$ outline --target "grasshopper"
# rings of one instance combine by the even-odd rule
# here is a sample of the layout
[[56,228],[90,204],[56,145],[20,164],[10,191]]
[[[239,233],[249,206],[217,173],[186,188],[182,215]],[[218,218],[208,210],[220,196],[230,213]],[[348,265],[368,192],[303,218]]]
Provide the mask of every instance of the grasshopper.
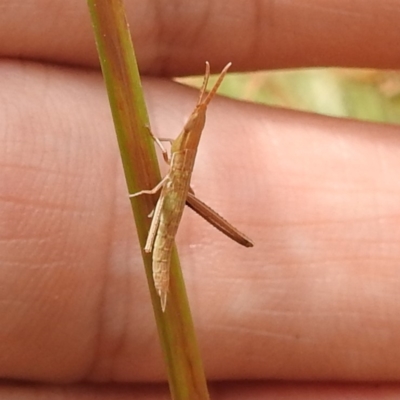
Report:
[[[231,64],[227,64],[220,74],[214,86],[207,95],[206,90],[210,74],[210,66],[206,61],[206,70],[198,102],[180,134],[175,140],[153,138],[162,150],[164,159],[170,166],[169,171],[156,187],[151,190],[144,190],[128,196],[132,198],[142,194],[154,194],[161,189],[161,193],[153,213],[151,224],[144,250],[149,253],[153,250],[152,264],[154,284],[161,301],[161,308],[165,312],[169,283],[170,260],[175,237],[183,212],[185,203],[214,226],[229,237],[245,247],[253,247],[253,242],[240,232],[209,207],[197,198],[190,186],[190,182],[198,146],[205,123],[207,107],[219,87]],[[171,142],[171,157],[167,153],[160,140],[167,140]]]

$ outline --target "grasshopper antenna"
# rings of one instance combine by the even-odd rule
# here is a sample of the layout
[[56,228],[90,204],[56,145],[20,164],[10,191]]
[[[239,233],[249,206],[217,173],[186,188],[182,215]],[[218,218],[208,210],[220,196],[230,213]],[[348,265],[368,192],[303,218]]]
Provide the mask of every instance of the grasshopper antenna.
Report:
[[206,69],[202,85],[200,91],[199,99],[198,100],[197,105],[199,105],[203,103],[205,94],[207,87],[209,79],[210,73],[210,65],[208,61],[206,61]]
[[[205,106],[207,106],[216,93],[226,74],[228,70],[232,64],[230,61],[223,69],[220,74],[216,82],[211,90],[203,101],[202,104]],[[207,61],[206,65],[208,68],[206,66],[206,74],[208,71],[208,76],[209,74],[209,64]],[[207,76],[207,80],[208,82],[208,78]]]

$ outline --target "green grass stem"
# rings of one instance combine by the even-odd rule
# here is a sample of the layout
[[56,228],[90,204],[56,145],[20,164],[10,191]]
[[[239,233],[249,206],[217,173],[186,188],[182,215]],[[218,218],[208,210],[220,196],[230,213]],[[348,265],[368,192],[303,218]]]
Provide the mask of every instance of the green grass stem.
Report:
[[[151,189],[161,180],[153,142],[148,130],[150,124],[144,100],[138,68],[122,1],[118,0],[88,0],[101,66],[107,89],[129,193],[134,193],[143,189]],[[154,288],[150,254],[142,253],[161,344],[165,357],[171,394],[174,400],[193,400],[209,398],[206,382],[184,284],[177,254],[175,249],[171,261],[170,286],[166,312],[161,311],[160,300]],[[153,210],[157,196],[142,195],[131,200],[132,208],[142,249],[145,243],[151,220],[147,216]]]

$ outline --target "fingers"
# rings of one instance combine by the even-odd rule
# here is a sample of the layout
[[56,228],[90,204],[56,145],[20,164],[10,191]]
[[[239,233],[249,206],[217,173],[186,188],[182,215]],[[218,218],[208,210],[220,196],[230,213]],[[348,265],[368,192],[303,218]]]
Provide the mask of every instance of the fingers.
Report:
[[[398,260],[400,256],[398,221],[400,190],[398,179],[400,141],[395,127],[337,120],[216,99],[210,107],[192,182],[197,195],[255,241],[254,249],[241,248],[187,210],[179,232],[178,245],[208,375],[212,379],[399,380],[399,342]],[[16,63],[2,63],[0,76],[2,81],[0,168],[1,228],[0,377],[63,382],[81,380],[152,381],[165,379],[163,366],[127,194],[103,85],[99,74]],[[182,128],[171,115],[184,114],[196,100],[197,93],[168,82],[150,81],[145,85],[154,131],[163,137]]]
[[[206,132],[196,168],[196,194],[245,232],[255,242],[252,250],[237,248],[220,239],[210,239],[206,236],[213,228],[201,227],[205,243],[199,256],[183,248],[183,265],[196,264],[184,272],[193,286],[194,300],[203,327],[202,336],[211,347],[217,337],[227,337],[215,348],[217,363],[207,371],[221,377],[218,372],[229,367],[231,377],[246,371],[253,377],[261,371],[279,379],[357,380],[398,379],[397,348],[399,321],[397,317],[398,291],[398,262],[400,255],[398,221],[400,194],[396,171],[400,148],[397,128],[332,119],[252,107],[241,116],[229,107],[221,114],[237,117],[226,118],[218,131],[219,142],[204,146],[215,137]],[[183,237],[196,234],[195,221],[190,220]],[[216,125],[209,119],[207,132],[216,132]],[[216,181],[208,175],[219,176]]]
[[[259,1],[244,2],[236,0],[228,3],[208,1],[189,3],[182,1],[172,8],[169,1],[157,0],[151,2],[133,1],[127,3],[127,12],[142,73],[157,75],[180,75],[202,73],[204,62],[208,59],[216,72],[229,61],[233,61],[233,69],[246,70],[311,66],[331,66],[399,68],[398,56],[400,39],[398,24],[400,11],[388,0],[378,2],[371,0],[354,2],[326,0],[322,6],[318,3],[305,3],[300,0],[287,2]],[[3,57],[17,57],[60,63],[97,66],[98,62],[88,10],[85,2],[56,0],[50,3],[40,0],[16,4],[2,0],[0,23],[0,53]]]
[[[127,356],[130,352],[133,337],[124,345],[124,335],[132,330],[130,318],[134,302],[131,296],[143,293],[147,296],[143,272],[139,263],[140,255],[134,236],[134,228],[127,203],[128,195],[124,183],[108,106],[100,75],[87,72],[79,74],[67,69],[60,70],[16,63],[3,63],[1,67],[2,86],[4,90],[2,99],[1,194],[1,227],[2,281],[0,318],[2,322],[0,375],[4,377],[36,380],[73,381],[92,376],[110,376],[109,361],[118,359],[119,347]],[[106,363],[95,361],[99,355]],[[118,370],[122,367],[115,365],[111,368]],[[108,333],[102,337],[103,327]]]
[[[12,378],[74,380],[90,368],[100,338],[95,333],[101,321],[98,314],[107,273],[110,254],[109,239],[113,234],[114,218],[110,219],[107,209],[117,213],[114,190],[115,181],[110,187],[101,176],[115,176],[116,163],[114,143],[101,141],[97,136],[112,128],[107,107],[101,85],[93,92],[88,93],[87,88],[100,83],[99,77],[89,73],[76,77],[67,69],[53,74],[45,67],[16,63],[3,63],[1,67],[3,92],[2,103],[1,189],[2,253],[2,281],[0,318],[3,327],[1,348],[5,355],[0,364],[0,376]],[[96,115],[106,116],[101,124]],[[117,290],[122,290],[119,283],[113,279]],[[115,319],[114,330],[121,329]],[[74,228],[78,221],[82,222],[78,230]],[[115,246],[123,245],[117,238]]]

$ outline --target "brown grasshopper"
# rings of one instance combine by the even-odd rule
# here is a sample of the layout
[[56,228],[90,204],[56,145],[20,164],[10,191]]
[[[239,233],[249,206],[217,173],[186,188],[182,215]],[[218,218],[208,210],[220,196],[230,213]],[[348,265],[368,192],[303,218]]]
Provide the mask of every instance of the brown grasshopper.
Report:
[[240,232],[209,207],[197,198],[190,186],[190,182],[198,146],[205,123],[207,107],[219,87],[231,64],[227,64],[221,73],[216,83],[207,95],[206,90],[210,74],[210,66],[206,61],[206,71],[198,102],[180,134],[175,140],[171,140],[171,153],[170,157],[158,138],[152,136],[162,150],[164,159],[170,166],[168,173],[153,190],[144,190],[134,194],[130,194],[130,198],[143,194],[153,194],[162,189],[160,196],[155,208],[152,221],[145,246],[145,252],[153,252],[153,277],[156,290],[160,297],[162,310],[165,311],[169,284],[169,277],[170,261],[173,244],[184,209],[185,203],[214,226],[229,237],[245,247],[253,247],[253,242]]

